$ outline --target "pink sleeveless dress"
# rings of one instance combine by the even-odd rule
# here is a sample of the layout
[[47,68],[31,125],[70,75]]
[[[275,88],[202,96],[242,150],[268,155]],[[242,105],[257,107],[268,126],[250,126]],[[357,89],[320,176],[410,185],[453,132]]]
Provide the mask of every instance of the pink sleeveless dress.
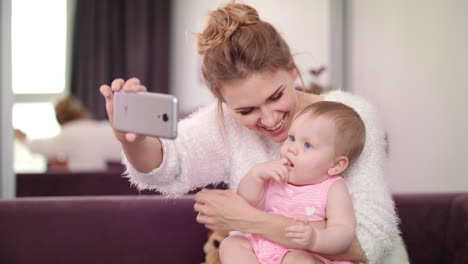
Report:
[[[265,211],[279,215],[311,221],[321,221],[326,219],[327,194],[330,187],[336,180],[343,180],[342,176],[333,176],[320,183],[311,185],[298,186],[270,181],[265,199]],[[262,237],[252,234],[246,234],[255,253],[258,259],[261,264],[281,264],[286,254],[292,250]],[[330,263],[337,264],[349,264],[354,262],[342,261],[333,261],[317,255],[314,255],[319,259],[326,264]]]

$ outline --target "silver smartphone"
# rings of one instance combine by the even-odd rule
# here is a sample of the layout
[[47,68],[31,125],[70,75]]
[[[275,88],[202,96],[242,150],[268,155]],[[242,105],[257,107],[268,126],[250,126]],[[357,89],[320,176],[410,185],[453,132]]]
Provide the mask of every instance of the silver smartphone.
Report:
[[114,118],[113,123],[114,129],[123,132],[129,132],[143,135],[173,139],[177,137],[178,109],[178,102],[176,97],[172,95],[148,92],[129,93],[125,92],[114,92]]

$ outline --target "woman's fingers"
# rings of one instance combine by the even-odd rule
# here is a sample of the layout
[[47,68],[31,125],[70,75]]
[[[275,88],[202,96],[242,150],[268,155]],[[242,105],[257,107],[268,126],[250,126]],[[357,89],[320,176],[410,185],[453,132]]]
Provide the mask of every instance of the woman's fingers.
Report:
[[116,79],[111,83],[111,87],[113,92],[117,92],[121,90],[122,89],[125,82],[122,78],[118,78],[120,79]]
[[100,87],[100,91],[104,98],[105,98],[106,108],[106,109],[108,116],[110,122],[113,123],[113,104],[114,106],[113,92],[111,88],[107,85],[103,85]]
[[[141,84],[140,80],[137,78],[132,78],[126,81],[121,78],[113,80],[110,86],[106,85],[102,85],[100,88],[100,92],[104,97],[106,101],[106,109],[110,123],[113,127],[114,111],[114,98],[113,93],[121,91],[128,92],[146,92],[147,90],[145,86]],[[124,133],[114,130],[116,137],[122,142],[127,142],[131,143],[143,139],[144,137],[143,135],[139,135],[132,133]]]
[[201,224],[207,224],[211,225],[215,224],[215,222],[212,217],[199,213],[196,218],[197,222]]
[[137,135],[133,133],[125,133],[125,139],[129,142],[133,142],[137,139]]
[[216,196],[221,195],[223,194],[222,190],[213,190],[203,189],[195,194],[195,200],[198,202],[203,204],[207,204],[214,199],[216,199]]
[[206,205],[199,203],[195,203],[194,208],[196,212],[198,212],[196,219],[197,222],[201,224],[205,225],[206,228],[212,230],[227,230],[227,228],[223,228],[223,227],[219,225],[219,221],[213,216],[211,214],[209,209]]
[[230,190],[208,190],[204,189],[196,194],[195,197],[196,202],[202,204],[196,206],[195,210],[200,212],[196,220],[204,224],[214,226],[219,230],[244,230],[247,224],[243,218],[239,218],[239,216],[248,214],[252,208],[244,199],[232,191]]
[[208,207],[206,204],[204,204],[196,202],[194,205],[194,210],[200,214],[206,216],[207,216],[211,215]]
[[122,90],[126,92],[137,92],[142,90],[138,88],[141,86],[142,86],[140,80],[137,78],[130,78],[132,79],[128,79],[123,85],[123,86]]

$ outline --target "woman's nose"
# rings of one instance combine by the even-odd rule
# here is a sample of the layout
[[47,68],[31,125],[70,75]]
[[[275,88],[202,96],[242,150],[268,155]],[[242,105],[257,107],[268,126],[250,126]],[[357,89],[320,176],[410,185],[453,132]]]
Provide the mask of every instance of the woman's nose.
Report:
[[261,125],[267,127],[273,127],[275,124],[274,120],[271,118],[267,118],[263,117],[259,120],[261,121]]
[[262,125],[267,127],[271,127],[275,126],[277,121],[273,112],[268,109],[265,109],[262,114],[262,116],[260,119]]

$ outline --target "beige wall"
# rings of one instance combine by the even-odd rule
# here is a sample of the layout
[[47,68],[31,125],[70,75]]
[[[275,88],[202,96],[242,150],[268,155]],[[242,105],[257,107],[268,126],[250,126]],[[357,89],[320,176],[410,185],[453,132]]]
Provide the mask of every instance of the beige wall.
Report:
[[[331,0],[297,0],[286,3],[282,1],[260,0],[245,0],[240,2],[251,5],[258,10],[260,17],[274,25],[288,42],[298,64],[301,69],[307,69],[311,67],[330,63],[329,29],[330,25],[330,3],[337,3],[341,1]],[[208,13],[221,5],[230,2],[217,0],[199,0],[195,1],[173,0],[172,30],[171,71],[170,85],[175,94],[179,99],[182,111],[189,111],[196,107],[203,105],[211,101],[212,97],[202,82],[200,72],[200,57],[196,54],[195,39],[195,34],[201,32],[205,24]],[[328,73],[323,76],[323,82],[328,84],[330,82]],[[306,82],[311,78],[305,73]],[[334,78],[339,79],[339,75]]]
[[379,107],[386,124],[390,139],[389,180],[394,192],[448,192],[468,191],[468,68],[468,32],[466,28],[468,24],[468,1],[458,0],[394,0],[390,1],[356,0],[347,2],[346,17],[347,25],[346,54],[347,86],[356,93],[366,96]]

